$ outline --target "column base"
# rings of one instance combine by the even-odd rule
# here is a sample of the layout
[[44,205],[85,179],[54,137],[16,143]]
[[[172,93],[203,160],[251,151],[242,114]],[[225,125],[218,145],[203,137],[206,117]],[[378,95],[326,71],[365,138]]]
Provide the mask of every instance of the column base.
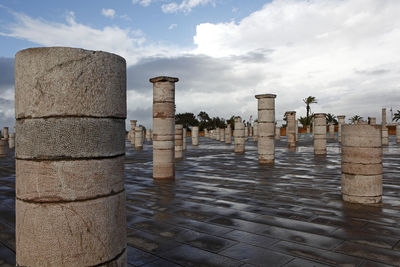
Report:
[[264,159],[260,159],[258,160],[259,164],[266,164],[264,165],[269,164],[274,164],[274,159],[270,160]]
[[355,196],[344,194],[342,192],[342,197],[344,201],[352,203],[365,204],[377,204],[382,202],[382,196]]

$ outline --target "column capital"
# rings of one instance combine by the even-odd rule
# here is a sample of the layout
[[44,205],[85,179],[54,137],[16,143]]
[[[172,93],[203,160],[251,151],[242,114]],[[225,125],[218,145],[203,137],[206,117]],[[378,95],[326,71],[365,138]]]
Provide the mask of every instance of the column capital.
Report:
[[274,94],[258,94],[260,95],[255,95],[256,100],[257,99],[268,98],[276,98],[276,95]]
[[179,81],[179,79],[174,77],[162,76],[157,76],[159,77],[155,77],[148,80],[152,83],[163,82],[170,82],[174,83]]

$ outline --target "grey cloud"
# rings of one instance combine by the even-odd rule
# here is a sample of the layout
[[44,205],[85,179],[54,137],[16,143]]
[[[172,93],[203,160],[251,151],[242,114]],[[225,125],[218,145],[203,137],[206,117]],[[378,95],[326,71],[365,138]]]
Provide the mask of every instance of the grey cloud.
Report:
[[384,69],[376,69],[372,70],[355,70],[356,75],[357,74],[364,75],[380,75],[385,74],[390,72],[390,70]]
[[14,59],[12,58],[8,58],[0,57],[0,89],[3,88],[10,87],[14,85]]
[[143,125],[146,127],[151,127],[152,123],[152,106],[148,106],[150,107],[140,108],[138,108],[134,110],[128,110],[127,117],[128,118],[126,122],[126,129],[130,129],[129,119],[130,120],[137,120],[137,125]]

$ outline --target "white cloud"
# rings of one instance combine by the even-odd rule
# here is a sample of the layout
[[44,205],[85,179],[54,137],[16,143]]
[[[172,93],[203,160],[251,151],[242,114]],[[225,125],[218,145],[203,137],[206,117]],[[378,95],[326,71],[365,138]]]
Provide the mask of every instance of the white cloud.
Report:
[[152,2],[152,0],[132,0],[132,3],[135,4],[139,4],[144,7],[145,7],[149,6]]
[[167,28],[170,30],[171,30],[177,27],[177,24],[172,24]]
[[101,12],[103,16],[110,18],[114,18],[114,17],[116,13],[114,9],[105,9],[103,8]]
[[166,13],[173,13],[182,12],[186,14],[191,13],[192,9],[198,6],[203,6],[209,4],[213,4],[211,5],[215,6],[215,0],[181,0],[183,1],[179,4],[176,2],[172,2],[167,4],[163,4],[161,7],[163,12]]

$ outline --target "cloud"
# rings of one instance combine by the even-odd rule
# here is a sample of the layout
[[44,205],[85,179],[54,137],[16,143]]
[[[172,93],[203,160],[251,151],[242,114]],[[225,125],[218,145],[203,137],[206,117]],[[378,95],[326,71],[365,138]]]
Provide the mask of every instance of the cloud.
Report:
[[0,79],[0,130],[3,127],[10,127],[10,131],[13,132],[12,128],[15,124],[14,105],[14,60],[11,58],[4,58],[0,57],[0,74],[1,72]]
[[139,4],[144,7],[145,7],[149,6],[152,2],[152,0],[132,0],[132,3],[135,4]]
[[177,24],[172,24],[167,28],[170,30],[171,30],[177,27]]
[[114,18],[114,17],[116,13],[114,9],[105,9],[103,8],[101,12],[103,16],[110,18]]
[[198,6],[204,6],[208,4],[215,6],[215,0],[183,0],[179,5],[177,2],[173,2],[166,4],[162,4],[161,8],[164,13],[173,13],[182,12],[186,14],[191,13],[192,9]]

